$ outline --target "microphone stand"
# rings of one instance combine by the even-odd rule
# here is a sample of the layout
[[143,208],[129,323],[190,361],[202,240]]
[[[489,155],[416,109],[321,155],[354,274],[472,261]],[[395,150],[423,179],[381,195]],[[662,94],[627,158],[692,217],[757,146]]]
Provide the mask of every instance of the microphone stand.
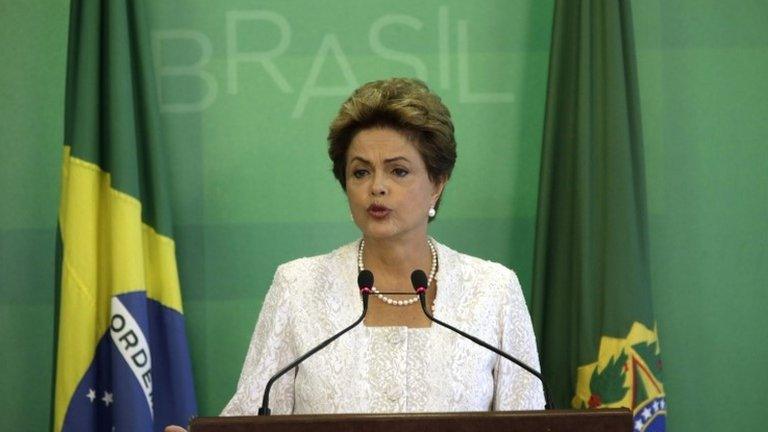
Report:
[[367,312],[369,296],[371,291],[367,288],[361,288],[363,308],[362,313],[356,321],[336,334],[332,336],[298,358],[272,376],[267,383],[264,391],[262,405],[258,410],[258,416],[269,416],[272,411],[268,408],[269,402],[269,396],[270,390],[275,381],[283,375],[317,352],[324,348],[332,342],[362,322],[365,317]]
[[549,392],[542,374],[523,362],[493,346],[448,324],[441,321],[433,317],[426,305],[425,293],[426,289],[419,286],[416,290],[419,297],[420,303],[423,311],[429,320],[454,332],[491,351],[511,361],[539,379],[542,383],[545,400],[545,409],[552,409],[553,407],[549,396]]

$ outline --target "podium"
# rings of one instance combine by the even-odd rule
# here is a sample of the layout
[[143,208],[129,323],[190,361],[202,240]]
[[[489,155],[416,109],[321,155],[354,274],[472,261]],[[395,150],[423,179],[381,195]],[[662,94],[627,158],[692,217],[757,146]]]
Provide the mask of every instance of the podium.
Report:
[[536,411],[444,413],[372,414],[298,415],[237,417],[199,417],[191,420],[189,432],[399,432],[561,432],[629,432],[633,431],[632,414],[629,409],[604,409],[602,410],[558,410]]

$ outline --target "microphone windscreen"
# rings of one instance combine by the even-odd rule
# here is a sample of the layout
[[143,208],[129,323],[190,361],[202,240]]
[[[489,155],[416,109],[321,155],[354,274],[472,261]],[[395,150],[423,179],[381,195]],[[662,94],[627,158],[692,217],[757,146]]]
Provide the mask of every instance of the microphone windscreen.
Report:
[[372,272],[368,270],[362,270],[358,275],[358,281],[357,279],[358,286],[361,290],[365,288],[369,289],[373,286],[374,278]]
[[420,288],[427,289],[428,278],[424,271],[417,269],[412,272],[411,276],[411,280],[414,290],[418,291]]

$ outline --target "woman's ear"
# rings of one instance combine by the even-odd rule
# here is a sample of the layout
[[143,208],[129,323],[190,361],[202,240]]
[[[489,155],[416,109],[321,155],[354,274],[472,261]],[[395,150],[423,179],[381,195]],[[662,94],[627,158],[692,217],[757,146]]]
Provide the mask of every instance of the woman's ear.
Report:
[[443,178],[432,184],[434,187],[432,197],[432,206],[434,207],[438,200],[442,194],[445,186],[447,182],[447,178]]

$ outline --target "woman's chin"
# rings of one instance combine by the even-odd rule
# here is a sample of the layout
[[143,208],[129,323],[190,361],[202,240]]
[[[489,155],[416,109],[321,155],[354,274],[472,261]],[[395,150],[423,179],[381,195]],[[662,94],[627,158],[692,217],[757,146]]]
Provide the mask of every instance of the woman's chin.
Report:
[[395,234],[394,232],[386,230],[367,230],[363,232],[363,237],[369,239],[383,240],[385,239],[392,238]]
[[389,224],[383,223],[379,221],[374,221],[368,223],[363,231],[364,237],[372,239],[383,239],[390,238],[398,234],[398,230],[394,227]]

